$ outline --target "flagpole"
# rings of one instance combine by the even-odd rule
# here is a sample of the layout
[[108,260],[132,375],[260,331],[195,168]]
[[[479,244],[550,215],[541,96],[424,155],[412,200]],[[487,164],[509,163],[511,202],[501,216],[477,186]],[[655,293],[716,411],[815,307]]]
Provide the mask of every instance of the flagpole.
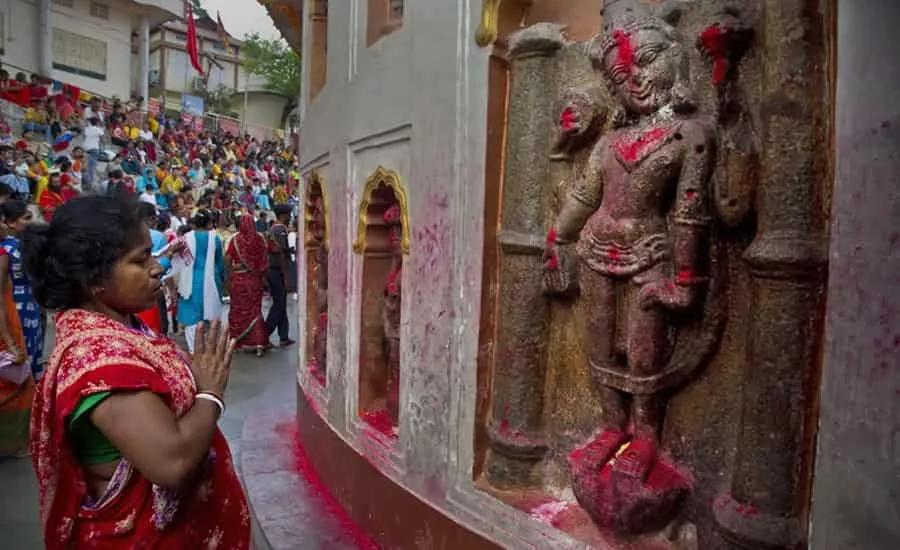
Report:
[[243,107],[241,119],[241,134],[242,136],[246,134],[246,123],[248,103],[249,76],[249,72],[245,66],[244,71],[245,81],[245,85],[243,103]]

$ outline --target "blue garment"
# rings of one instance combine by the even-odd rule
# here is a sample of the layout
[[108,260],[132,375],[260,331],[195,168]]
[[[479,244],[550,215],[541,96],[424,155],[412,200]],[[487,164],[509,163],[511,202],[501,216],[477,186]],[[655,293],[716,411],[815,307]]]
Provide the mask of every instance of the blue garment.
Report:
[[162,193],[157,193],[155,196],[157,206],[160,210],[164,211],[168,211],[170,206],[169,197]]
[[[154,229],[150,229],[150,233],[152,244],[151,253],[155,255],[157,253],[168,245],[168,240],[162,232]],[[167,257],[163,256],[156,259],[167,273],[171,267],[171,260]]]
[[27,178],[18,176],[15,174],[10,173],[2,176],[0,176],[0,182],[10,186],[14,193],[23,196],[27,196],[30,192],[30,186]]
[[9,256],[9,270],[13,294],[24,335],[26,347],[27,361],[30,365],[33,374],[37,379],[42,372],[44,335],[41,309],[33,297],[31,285],[24,271],[23,258],[18,238],[12,237],[6,237],[0,244]]
[[136,189],[139,194],[148,189],[154,192],[158,190],[158,185],[152,169],[145,169],[143,176],[136,177]]
[[192,326],[204,320],[212,321],[204,310],[204,275],[206,270],[207,250],[210,243],[210,236],[212,235],[215,248],[214,259],[214,277],[220,300],[223,294],[225,275],[225,268],[223,248],[221,240],[214,232],[204,231],[194,231],[196,246],[194,253],[192,287],[191,296],[188,301],[179,296],[177,318],[179,324],[185,326]]

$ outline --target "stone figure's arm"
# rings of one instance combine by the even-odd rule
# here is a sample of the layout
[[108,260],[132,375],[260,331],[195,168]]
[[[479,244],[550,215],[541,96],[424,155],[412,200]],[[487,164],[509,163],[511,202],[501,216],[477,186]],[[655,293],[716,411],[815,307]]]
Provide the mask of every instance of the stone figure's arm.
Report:
[[710,219],[711,187],[710,182],[714,166],[716,151],[716,142],[713,131],[700,122],[688,121],[680,128],[684,136],[685,149],[674,204],[673,257],[676,285],[693,285],[703,280],[698,271],[698,267],[702,244]]
[[568,244],[576,240],[579,233],[588,219],[599,207],[601,202],[603,189],[602,176],[603,172],[600,157],[601,148],[599,145],[589,159],[587,168],[584,174],[576,180],[570,192],[564,201],[552,230],[557,244]]

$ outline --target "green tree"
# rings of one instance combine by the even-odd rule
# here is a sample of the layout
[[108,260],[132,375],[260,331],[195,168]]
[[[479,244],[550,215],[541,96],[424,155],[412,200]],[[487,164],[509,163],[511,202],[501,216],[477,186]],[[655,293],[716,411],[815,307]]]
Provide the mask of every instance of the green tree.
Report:
[[245,56],[244,67],[250,74],[258,76],[265,80],[265,89],[286,98],[287,102],[282,112],[281,125],[284,127],[291,112],[297,107],[299,99],[301,82],[301,61],[299,55],[282,40],[268,39],[262,38],[257,32],[245,35],[242,48]]
[[209,17],[209,13],[207,11],[202,5],[200,0],[188,0],[192,8],[195,18],[196,19],[205,17]]
[[226,115],[232,112],[231,105],[235,90],[222,84],[213,89],[209,88],[205,89],[203,94],[206,110],[221,114]]

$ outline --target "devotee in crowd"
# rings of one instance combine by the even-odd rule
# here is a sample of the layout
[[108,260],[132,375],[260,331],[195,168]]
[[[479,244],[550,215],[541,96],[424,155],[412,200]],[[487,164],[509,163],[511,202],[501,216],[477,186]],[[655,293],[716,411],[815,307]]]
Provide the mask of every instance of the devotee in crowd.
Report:
[[[23,457],[28,455],[29,426],[35,389],[35,382],[28,362],[24,334],[13,293],[13,283],[10,277],[10,258],[5,248],[0,247],[0,424],[0,459],[11,457]],[[5,239],[8,234],[2,207],[0,209],[0,239]]]
[[223,246],[221,240],[213,230],[213,219],[209,210],[201,210],[192,218],[192,228],[184,237],[184,246],[187,254],[173,258],[173,270],[177,278],[178,295],[177,318],[179,324],[185,327],[185,337],[189,351],[193,354],[195,347],[195,335],[198,326],[204,322],[221,320],[226,277]]
[[218,321],[196,327],[194,351],[189,359],[171,340],[159,336],[135,316],[157,304],[163,268],[152,253],[152,240],[137,202],[108,196],[84,196],[69,201],[57,210],[50,225],[33,224],[24,233],[26,268],[40,306],[56,312],[56,346],[34,402],[30,446],[39,483],[39,499],[45,548],[202,548],[213,539],[221,548],[250,549],[250,530],[247,503],[225,439],[217,424],[225,410],[224,397],[235,343]]
[[31,279],[26,275],[21,237],[32,221],[33,215],[27,204],[21,200],[7,200],[0,208],[2,210],[6,231],[0,245],[4,250],[4,254],[8,259],[8,276],[13,288],[13,298],[16,304],[25,341],[26,360],[36,380],[42,375],[43,365],[44,327],[42,320],[42,311],[34,296]]
[[230,296],[229,323],[232,337],[236,340],[239,348],[254,350],[258,357],[263,356],[269,344],[269,332],[263,316],[262,305],[263,297],[267,284],[267,276],[269,268],[269,242],[258,232],[251,215],[240,217],[238,234],[232,238],[227,246],[226,259],[230,274],[229,279]]
[[267,334],[271,335],[277,330],[281,347],[285,347],[296,343],[289,336],[289,319],[287,313],[287,294],[294,291],[290,288],[291,280],[288,266],[290,262],[289,258],[288,231],[287,226],[290,222],[292,211],[289,206],[280,206],[275,209],[276,221],[269,230],[270,240],[270,254],[269,267],[267,279],[269,291],[272,298],[272,305],[266,318]]

